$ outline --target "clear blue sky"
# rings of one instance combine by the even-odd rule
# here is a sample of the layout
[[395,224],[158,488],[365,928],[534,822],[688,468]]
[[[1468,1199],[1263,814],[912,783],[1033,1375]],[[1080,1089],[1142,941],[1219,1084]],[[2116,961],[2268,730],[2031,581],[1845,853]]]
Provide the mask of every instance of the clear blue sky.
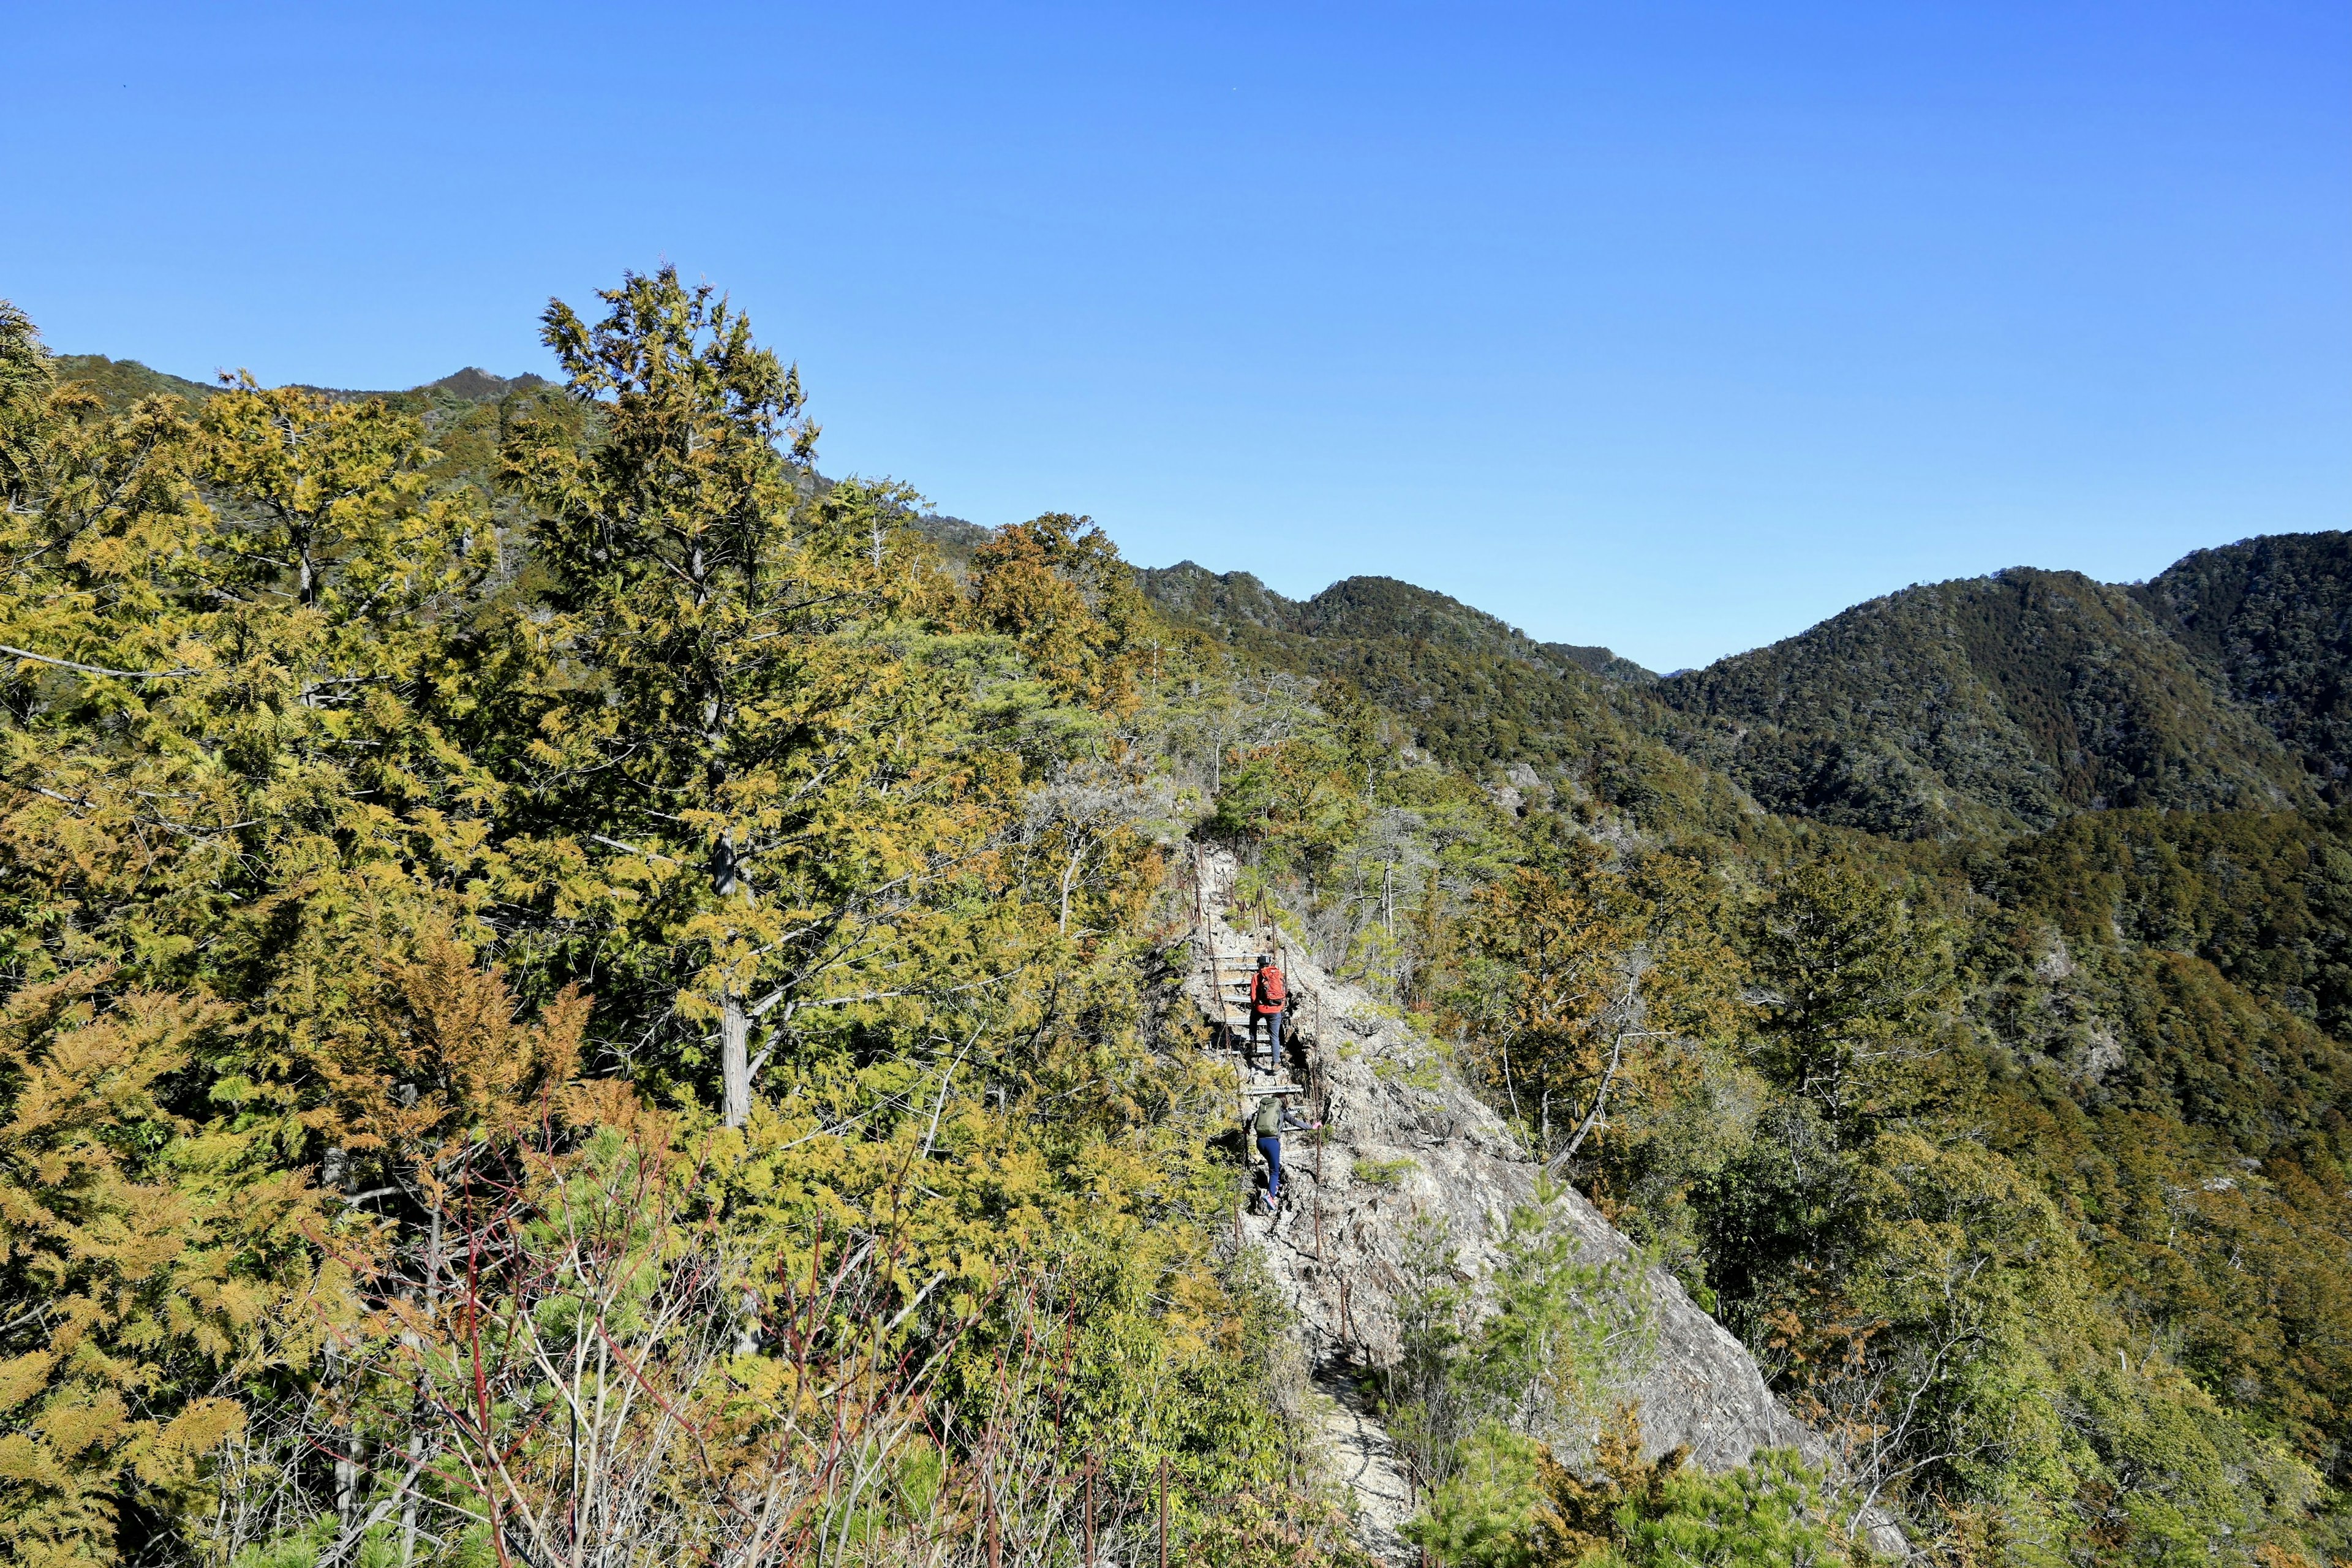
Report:
[[1055,509],[1092,513],[1138,562],[1249,569],[1294,595],[1353,574],[1389,574],[1455,595],[1550,639],[1606,643],[1657,668],[1693,664],[1778,637],[1892,587],[2025,563],[2137,579],[2192,548],[2260,532],[2352,526],[2352,6],[2326,4],[1556,5],[764,5],[136,6],[20,0],[9,8],[0,160],[0,290],[34,314],[57,349],[134,357],[191,377],[242,364],[268,380],[404,386],[470,364],[544,371],[536,312],[666,259],[729,289],[810,384],[828,471],[897,475],[959,515],[993,524]]

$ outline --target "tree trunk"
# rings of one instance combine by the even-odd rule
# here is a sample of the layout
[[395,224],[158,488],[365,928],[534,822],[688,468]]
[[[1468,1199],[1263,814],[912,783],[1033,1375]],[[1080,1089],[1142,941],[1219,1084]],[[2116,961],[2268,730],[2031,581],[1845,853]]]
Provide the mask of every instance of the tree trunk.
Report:
[[[748,1046],[751,1020],[744,997],[730,980],[721,994],[721,1034],[724,1125],[739,1129],[747,1123],[751,1106],[751,1070]],[[713,844],[708,870],[713,890],[722,900],[740,897],[747,904],[756,904],[757,896],[738,857],[730,831],[722,830]]]
[[1546,1175],[1555,1177],[1563,1171],[1603,1117],[1609,1094],[1622,1064],[1628,1032],[1621,1029],[1614,1037],[1610,1060],[1588,1112],[1575,1131],[1566,1148],[1546,1163]]
[[725,1126],[739,1129],[747,1124],[751,1105],[751,1085],[748,1046],[751,1021],[743,997],[730,989],[722,994],[720,1028]]
[[1080,839],[1062,877],[1060,884],[1060,903],[1059,930],[1065,935],[1067,931],[1073,883],[1080,867],[1085,848],[1084,841]]
[[354,1435],[345,1438],[345,1451],[337,1452],[333,1466],[336,1508],[339,1527],[345,1534],[352,1531],[361,1513],[361,1489],[365,1471],[362,1460],[366,1447],[365,1442]]

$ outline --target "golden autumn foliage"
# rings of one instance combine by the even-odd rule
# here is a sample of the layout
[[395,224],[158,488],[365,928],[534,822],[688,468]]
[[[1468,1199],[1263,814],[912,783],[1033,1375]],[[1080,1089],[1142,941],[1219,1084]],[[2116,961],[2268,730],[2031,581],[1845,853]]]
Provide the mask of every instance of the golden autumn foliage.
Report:
[[0,1014],[0,1298],[11,1306],[0,1342],[0,1542],[13,1561],[32,1563],[85,1561],[93,1543],[109,1539],[126,1501],[164,1516],[201,1507],[209,1457],[245,1420],[239,1384],[275,1367],[310,1365],[332,1315],[345,1310],[347,1281],[304,1244],[319,1219],[318,1196],[298,1173],[224,1170],[223,1152],[185,1139],[189,1127],[160,1100],[158,1082],[189,1067],[197,1039],[227,1025],[228,1008],[183,998],[112,989],[106,971],[88,971],[16,993]]
[[596,1123],[600,1105],[579,1080],[582,1040],[592,1004],[575,984],[562,991],[536,1023],[522,1023],[500,966],[481,967],[474,952],[445,934],[426,932],[416,942],[415,957],[389,963],[359,1051],[320,1061],[320,1080],[331,1117],[320,1130],[348,1158],[388,1156],[414,1168],[421,1199],[429,1198],[438,1162],[478,1142],[509,1142],[535,1127]]
[[982,626],[1013,638],[1040,676],[1072,699],[1116,711],[1132,703],[1138,650],[1131,646],[1146,612],[1141,595],[1109,541],[1089,519],[1050,514],[1001,530],[973,552],[972,610]]
[[1668,856],[1623,866],[1598,845],[1573,844],[1554,866],[1516,868],[1479,892],[1465,922],[1463,944],[1475,957],[1454,999],[1455,1014],[1490,1038],[1506,1097],[1531,1122],[1556,1165],[1574,1158],[1586,1140],[1606,1127],[1612,1104],[1670,1104],[1695,1068],[1686,1045],[1726,1036],[1743,1016],[1743,965],[1709,915],[1718,894],[1701,868]]

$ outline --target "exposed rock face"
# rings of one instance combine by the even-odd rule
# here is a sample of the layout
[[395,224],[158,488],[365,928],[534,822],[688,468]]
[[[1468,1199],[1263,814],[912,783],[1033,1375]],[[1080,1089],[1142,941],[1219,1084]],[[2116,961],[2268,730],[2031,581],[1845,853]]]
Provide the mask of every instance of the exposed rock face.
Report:
[[[1440,1054],[1360,988],[1339,983],[1286,943],[1278,947],[1293,1000],[1289,1080],[1304,1082],[1307,1120],[1328,1119],[1324,1147],[1295,1134],[1285,1145],[1287,1205],[1272,1218],[1254,1213],[1244,1221],[1245,1244],[1259,1248],[1296,1315],[1309,1364],[1326,1372],[1350,1363],[1381,1364],[1398,1354],[1400,1260],[1407,1228],[1426,1215],[1450,1225],[1464,1272],[1477,1278],[1498,1258],[1493,1236],[1511,1208],[1533,1201],[1538,1170],[1497,1115],[1462,1082]],[[1758,1447],[1795,1447],[1818,1463],[1830,1458],[1820,1437],[1778,1405],[1743,1345],[1689,1299],[1674,1277],[1653,1268],[1643,1277],[1653,1348],[1622,1392],[1638,1404],[1645,1443],[1654,1455],[1686,1444],[1696,1462],[1714,1470],[1741,1465]],[[1208,1017],[1239,1026],[1254,955],[1276,943],[1266,929],[1234,930],[1226,906],[1234,869],[1230,858],[1205,852],[1200,859],[1206,919],[1189,994]],[[1390,1557],[1402,1549],[1392,1529],[1412,1512],[1384,1437],[1360,1409],[1344,1408],[1332,1421],[1368,1547]],[[1552,1206],[1588,1261],[1625,1259],[1634,1249],[1585,1199],[1570,1191]],[[1236,1115],[1245,1076],[1236,1057]]]

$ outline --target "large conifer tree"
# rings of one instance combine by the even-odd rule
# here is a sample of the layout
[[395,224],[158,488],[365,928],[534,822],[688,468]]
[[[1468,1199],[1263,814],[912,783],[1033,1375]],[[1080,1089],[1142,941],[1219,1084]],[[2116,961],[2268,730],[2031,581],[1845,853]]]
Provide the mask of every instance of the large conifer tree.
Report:
[[[592,326],[559,301],[546,312],[544,336],[600,430],[585,447],[562,422],[526,421],[504,448],[503,480],[542,513],[539,542],[555,574],[552,695],[530,764],[553,858],[606,903],[573,963],[593,979],[604,1012],[643,1039],[684,1037],[683,1061],[695,1065],[715,1030],[725,1121],[740,1127],[750,1113],[753,1077],[804,1010],[897,997],[914,986],[891,955],[917,915],[921,881],[978,844],[991,819],[956,743],[956,691],[882,631],[927,591],[888,527],[906,500],[895,488],[844,485],[820,496],[797,374],[753,342],[748,321],[706,286],[690,289],[667,268],[602,294],[609,311]],[[571,894],[559,885],[546,904],[557,925]]]

